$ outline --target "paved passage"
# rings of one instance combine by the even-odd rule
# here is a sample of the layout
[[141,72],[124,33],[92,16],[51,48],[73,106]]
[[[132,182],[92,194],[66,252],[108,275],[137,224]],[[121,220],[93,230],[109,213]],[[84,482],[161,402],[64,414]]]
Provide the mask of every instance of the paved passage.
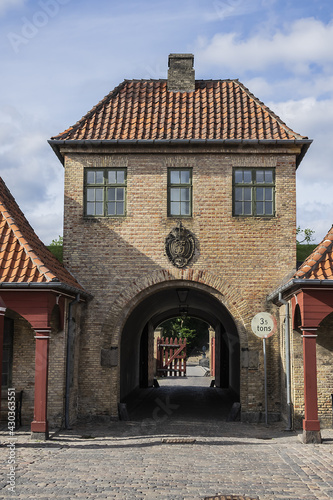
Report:
[[[28,427],[17,430],[14,441],[5,428],[0,432],[1,442],[0,450],[2,465],[0,498],[41,499],[140,499],[191,500],[220,495],[241,495],[262,500],[322,500],[333,499],[333,430],[323,431],[324,440],[322,445],[303,445],[297,434],[284,431],[282,425],[276,424],[268,426],[225,421],[232,401],[225,392],[209,387],[210,379],[206,377],[199,379],[194,375],[184,380],[161,380],[160,388],[143,391],[128,410],[130,421],[86,423],[69,430],[55,432],[47,442],[31,441]],[[16,464],[14,493],[9,488],[10,459],[15,459]]]

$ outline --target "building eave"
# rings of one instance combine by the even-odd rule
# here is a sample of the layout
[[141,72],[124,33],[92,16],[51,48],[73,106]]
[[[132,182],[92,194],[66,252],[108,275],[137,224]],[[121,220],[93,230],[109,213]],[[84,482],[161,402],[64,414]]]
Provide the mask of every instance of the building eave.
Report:
[[275,303],[277,305],[282,305],[279,299],[280,294],[285,298],[289,297],[299,289],[308,288],[319,288],[323,289],[332,288],[333,291],[333,280],[305,279],[299,279],[295,278],[283,284],[267,296],[267,301]]
[[79,294],[82,300],[90,300],[93,296],[87,292],[83,289],[74,287],[65,283],[53,281],[51,282],[40,282],[42,283],[34,282],[0,282],[0,294],[2,290],[6,290],[25,291],[29,290],[40,291],[50,291],[58,293],[65,295],[69,295],[74,297]]
[[297,168],[312,143],[312,139],[282,139],[278,140],[270,139],[116,139],[94,140],[68,140],[50,139],[48,142],[63,165],[64,163],[64,158],[61,152],[61,147],[66,147],[77,146],[82,147],[87,146],[91,147],[116,146],[160,146],[183,146],[196,145],[200,146],[204,145],[209,146],[219,145],[224,146],[254,146],[258,145],[269,146],[301,146],[301,153],[297,156],[296,166]]

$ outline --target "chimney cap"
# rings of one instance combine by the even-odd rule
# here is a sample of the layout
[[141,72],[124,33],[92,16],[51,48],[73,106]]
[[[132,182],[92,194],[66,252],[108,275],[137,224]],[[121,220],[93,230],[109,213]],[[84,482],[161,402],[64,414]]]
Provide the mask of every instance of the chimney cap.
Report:
[[193,67],[194,59],[194,55],[190,53],[170,53],[168,59],[168,66],[170,67],[172,60],[187,60],[185,59],[191,60]]

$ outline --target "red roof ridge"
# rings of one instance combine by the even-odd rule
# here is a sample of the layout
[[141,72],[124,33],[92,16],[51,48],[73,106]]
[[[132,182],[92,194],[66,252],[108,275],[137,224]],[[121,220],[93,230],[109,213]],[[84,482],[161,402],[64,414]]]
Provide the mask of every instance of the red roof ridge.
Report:
[[319,244],[305,260],[294,275],[294,278],[305,279],[328,279],[333,280],[333,224],[327,234]]

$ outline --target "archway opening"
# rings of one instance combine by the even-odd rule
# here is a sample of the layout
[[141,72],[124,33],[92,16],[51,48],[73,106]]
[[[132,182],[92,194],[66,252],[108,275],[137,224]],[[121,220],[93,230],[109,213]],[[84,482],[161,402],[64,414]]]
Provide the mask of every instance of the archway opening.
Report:
[[[175,318],[193,318],[198,322],[206,324],[213,332],[215,339],[215,368],[214,383],[215,387],[226,390],[233,395],[233,400],[239,401],[240,383],[240,353],[239,338],[235,322],[226,307],[214,295],[214,290],[204,285],[174,282],[162,284],[158,290],[146,295],[132,311],[129,315],[123,329],[121,339],[120,374],[120,400],[128,402],[137,395],[139,391],[153,386],[158,376],[156,372],[156,335],[154,340],[154,333],[158,327]],[[210,388],[211,378],[207,377],[207,387]]]

